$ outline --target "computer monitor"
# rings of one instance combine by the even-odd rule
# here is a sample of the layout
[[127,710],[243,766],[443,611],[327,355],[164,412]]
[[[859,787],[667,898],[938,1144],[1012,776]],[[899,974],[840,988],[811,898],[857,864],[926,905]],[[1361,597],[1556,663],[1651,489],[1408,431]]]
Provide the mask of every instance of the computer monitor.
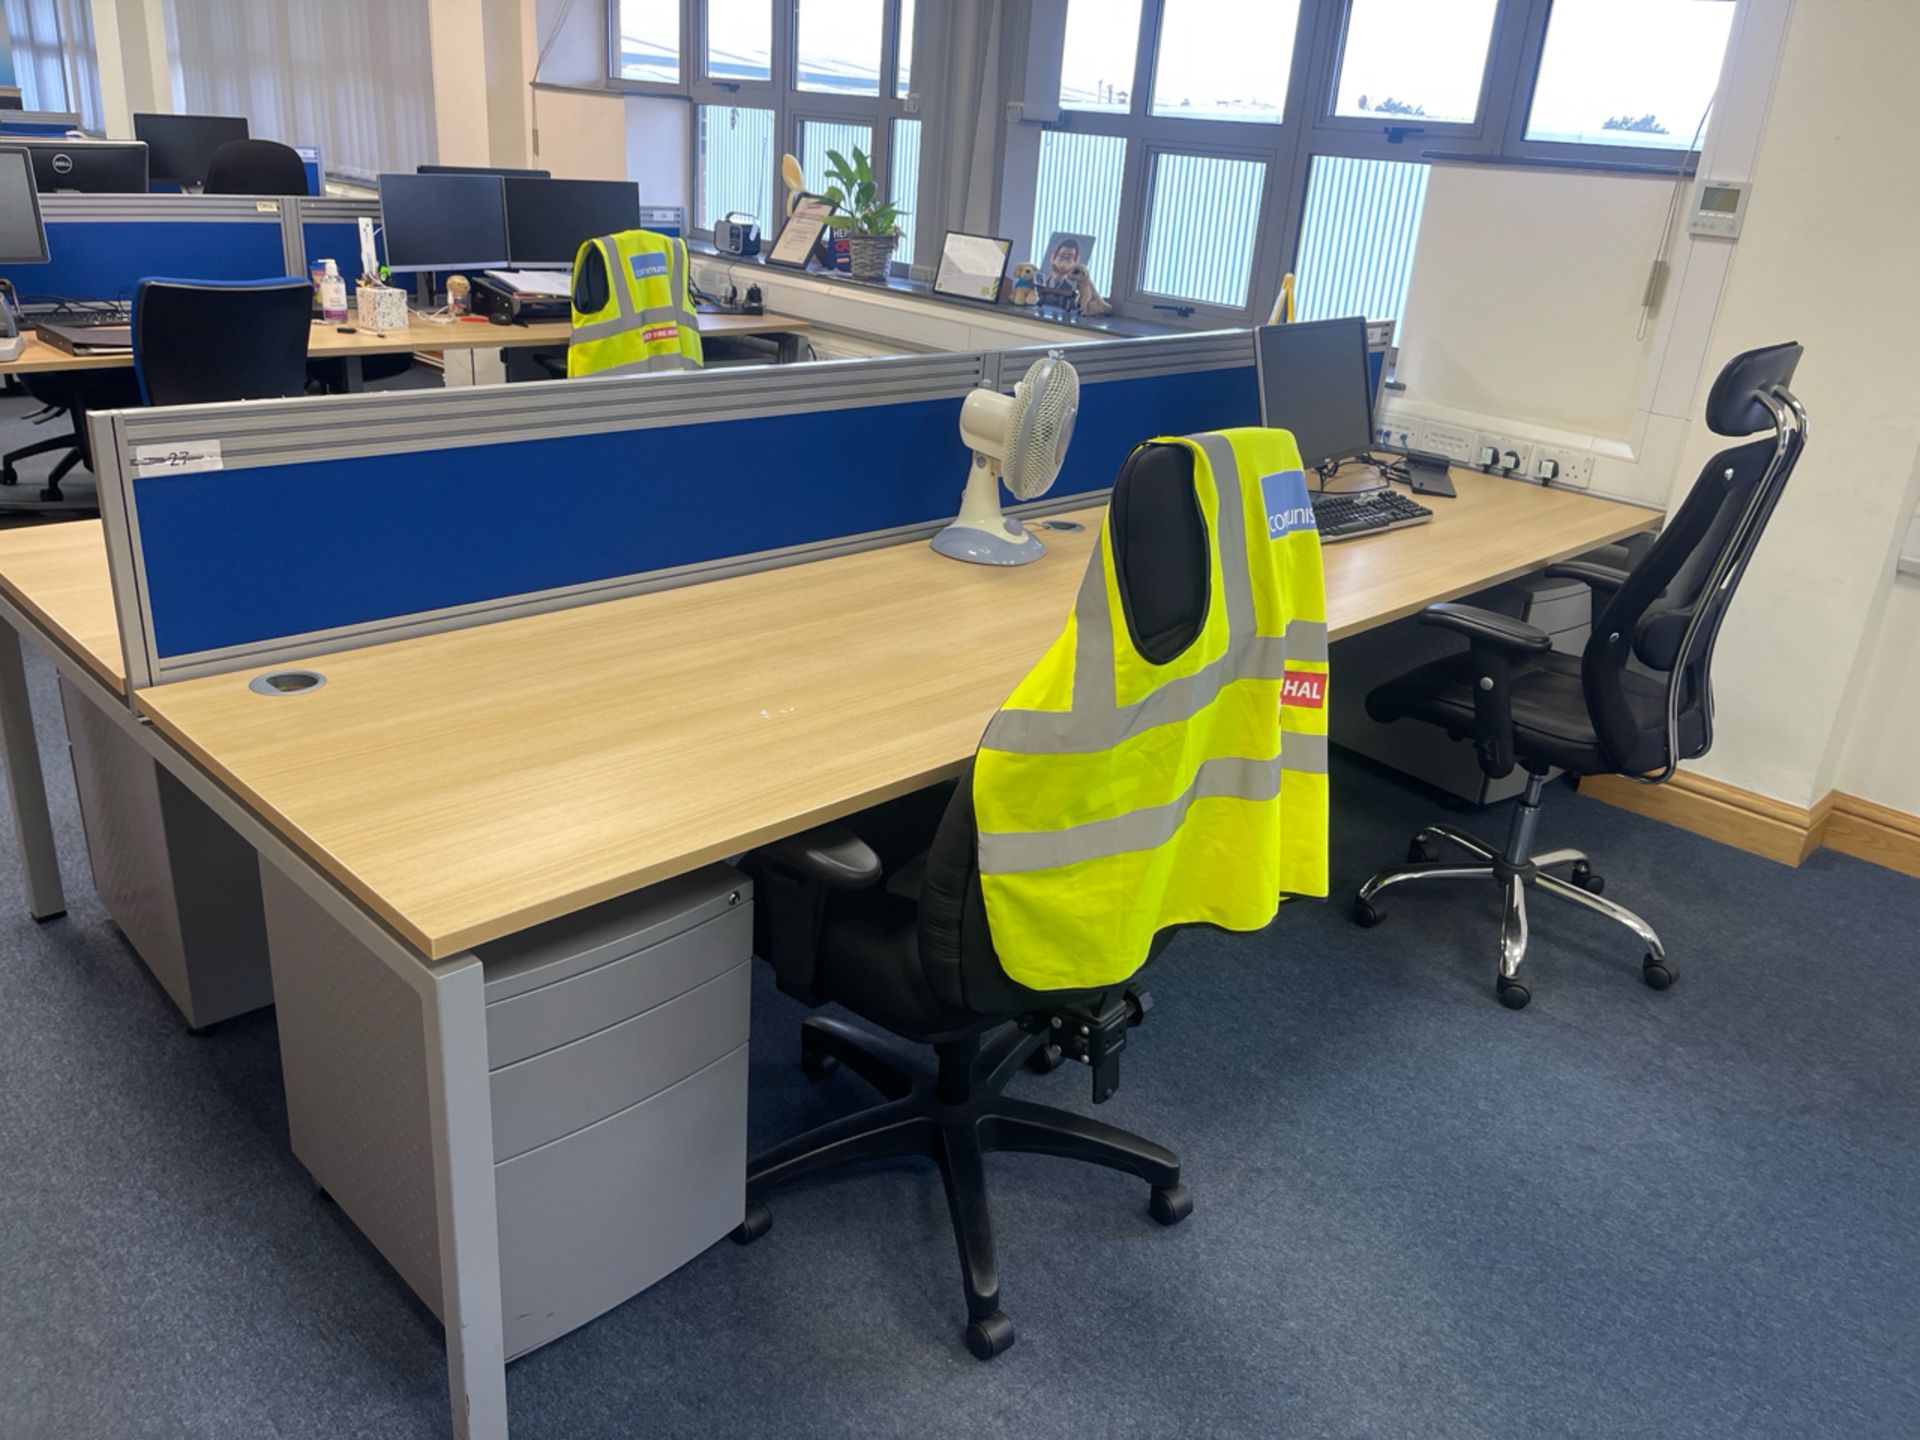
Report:
[[36,182],[42,195],[63,191],[146,194],[148,187],[148,147],[142,142],[19,137],[6,142],[26,149],[31,159]]
[[388,267],[395,272],[467,270],[508,267],[510,261],[502,180],[498,175],[478,174],[443,175],[383,174],[378,177]]
[[185,186],[203,186],[213,153],[228,142],[250,138],[248,121],[243,117],[141,113],[133,114],[134,136],[149,145],[151,180]]
[[507,167],[481,167],[424,164],[416,167],[416,175],[490,175],[528,179],[551,179],[551,172],[544,169],[527,169]]
[[23,95],[19,87],[0,86],[0,110],[24,111]]
[[1366,320],[1356,317],[1258,327],[1254,336],[1263,425],[1292,431],[1306,469],[1314,470],[1366,452],[1372,447],[1372,387]]
[[639,186],[633,181],[560,180],[509,177],[503,180],[510,260],[516,266],[571,266],[582,245],[590,239],[640,227]]
[[38,192],[31,159],[25,146],[0,144],[0,263],[9,264],[43,263],[50,259],[38,202]]

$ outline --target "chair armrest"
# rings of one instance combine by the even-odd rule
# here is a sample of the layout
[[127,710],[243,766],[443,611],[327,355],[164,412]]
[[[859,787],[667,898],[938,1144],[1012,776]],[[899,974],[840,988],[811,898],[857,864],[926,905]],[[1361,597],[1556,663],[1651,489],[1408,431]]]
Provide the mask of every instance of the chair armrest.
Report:
[[1627,571],[1594,562],[1575,560],[1548,566],[1544,573],[1550,577],[1575,579],[1585,582],[1594,589],[1610,595],[1619,589],[1629,576]]
[[836,821],[757,847],[757,854],[764,862],[780,867],[807,882],[842,891],[856,891],[871,887],[881,879],[882,863],[878,855],[847,826]]
[[1520,620],[1476,607],[1450,602],[1443,602],[1429,606],[1420,616],[1421,622],[1453,630],[1468,637],[1477,649],[1485,645],[1510,653],[1523,654],[1545,653],[1553,647],[1550,637],[1537,627]]

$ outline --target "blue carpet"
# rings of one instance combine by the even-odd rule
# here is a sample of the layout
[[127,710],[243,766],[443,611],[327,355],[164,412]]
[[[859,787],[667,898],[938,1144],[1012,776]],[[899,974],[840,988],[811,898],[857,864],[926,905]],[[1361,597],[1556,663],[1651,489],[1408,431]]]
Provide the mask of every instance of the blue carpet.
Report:
[[[1339,905],[1297,905],[1261,937],[1183,936],[1154,971],[1155,1012],[1129,1048],[1121,1092],[1101,1113],[1179,1150],[1196,1200],[1193,1219],[1168,1231],[1148,1219],[1138,1183],[1040,1157],[990,1160],[1006,1306],[1021,1339],[989,1367],[959,1346],[960,1293],[943,1195],[931,1167],[901,1164],[801,1185],[776,1197],[774,1232],[749,1250],[722,1243],[637,1300],[509,1369],[515,1437],[668,1435],[1911,1436],[1920,1432],[1920,954],[1920,882],[1826,853],[1794,872],[1554,789],[1542,841],[1590,848],[1616,895],[1658,926],[1685,974],[1666,995],[1642,988],[1632,939],[1584,911],[1536,901],[1531,1009],[1508,1013],[1489,994],[1498,913],[1492,888],[1400,897],[1383,928],[1356,931]],[[270,1013],[191,1038],[90,895],[61,736],[42,735],[73,912],[44,927],[25,919],[13,855],[0,869],[0,1437],[412,1437],[445,1433],[444,1359],[436,1323],[290,1157]],[[810,1086],[794,1066],[797,1009],[758,977],[751,1119],[757,1145],[870,1099],[844,1074]],[[1430,796],[1376,771],[1336,767],[1335,880],[1347,890],[1438,812]],[[1084,1071],[1016,1082],[1030,1096],[1084,1106]],[[34,665],[43,716],[58,715],[48,671]]]

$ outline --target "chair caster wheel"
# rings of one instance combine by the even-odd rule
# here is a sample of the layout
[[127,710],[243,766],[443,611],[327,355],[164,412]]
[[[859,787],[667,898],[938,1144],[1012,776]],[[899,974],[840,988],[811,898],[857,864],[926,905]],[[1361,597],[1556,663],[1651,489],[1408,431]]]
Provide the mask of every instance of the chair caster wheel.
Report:
[[1647,986],[1655,990],[1664,990],[1672,986],[1678,979],[1677,965],[1670,959],[1660,959],[1648,954],[1643,960],[1642,979]]
[[0,469],[0,485],[11,487],[18,484],[18,473],[12,465],[7,465]]
[[1031,1072],[1037,1074],[1047,1074],[1058,1068],[1064,1061],[1064,1053],[1058,1045],[1044,1044],[1032,1052],[1025,1061],[1025,1067]]
[[1384,913],[1368,900],[1357,896],[1353,902],[1351,912],[1354,922],[1362,928],[1371,928],[1379,924],[1384,917]]
[[1568,876],[1571,883],[1595,895],[1603,893],[1605,886],[1604,877],[1592,871],[1591,866],[1584,862],[1575,865]]
[[731,1233],[731,1237],[737,1245],[748,1245],[761,1238],[770,1230],[773,1220],[770,1208],[763,1202],[753,1202],[747,1206],[742,1222]]
[[983,1318],[973,1320],[965,1330],[965,1342],[970,1352],[979,1360],[988,1361],[1003,1353],[1013,1345],[1016,1335],[1013,1324],[1004,1313],[997,1310]]
[[1418,864],[1430,862],[1434,858],[1433,854],[1423,842],[1417,838],[1409,843],[1407,850],[1407,862],[1411,864]]
[[43,502],[58,503],[65,499],[63,493],[58,487],[43,487],[40,492],[40,498]]
[[1522,982],[1502,977],[1496,981],[1496,996],[1504,1006],[1512,1010],[1520,1010],[1527,1006],[1531,997],[1529,988]]
[[1182,1182],[1169,1187],[1153,1187],[1149,1199],[1149,1212],[1156,1221],[1164,1226],[1170,1226],[1178,1223],[1191,1215],[1193,1206],[1189,1188]]

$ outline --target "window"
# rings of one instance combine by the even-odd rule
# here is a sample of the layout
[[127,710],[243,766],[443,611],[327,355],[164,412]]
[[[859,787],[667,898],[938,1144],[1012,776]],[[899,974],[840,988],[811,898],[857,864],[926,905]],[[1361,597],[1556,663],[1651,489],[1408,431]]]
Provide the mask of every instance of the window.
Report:
[[803,120],[800,126],[798,151],[807,190],[816,194],[824,193],[828,185],[828,151],[836,151],[851,164],[855,148],[871,154],[873,147],[872,127],[860,124]]
[[889,193],[891,201],[901,213],[902,238],[897,253],[904,261],[910,262],[917,238],[915,215],[919,202],[919,171],[922,121],[911,118],[897,118],[892,121],[892,183]]
[[708,79],[737,82],[769,82],[772,77],[772,9],[767,0],[707,0],[707,22],[705,60]]
[[82,127],[98,134],[104,127],[90,0],[4,0],[4,24],[0,29],[9,42],[14,84],[20,88],[22,108],[31,111],[78,113]]
[[846,95],[877,95],[881,93],[882,7],[880,0],[799,0],[796,10],[795,89]]
[[700,105],[696,115],[698,158],[694,226],[711,232],[714,222],[737,210],[755,216],[765,236],[774,234],[771,188],[774,169],[774,111],[760,108]]
[[1140,29],[1141,0],[1068,0],[1059,101],[1062,109],[1126,113],[1130,107]]
[[1552,9],[1528,116],[1526,140],[1673,150],[1694,149],[1716,90],[1735,8],[1731,0],[1557,0]]
[[[902,0],[900,8],[895,92],[896,98],[906,98],[911,92],[911,76],[915,18],[915,0]],[[915,153],[917,165],[917,144]]]
[[1235,309],[1246,306],[1267,168],[1261,161],[1179,154],[1161,154],[1154,167],[1152,202],[1141,285],[1147,293]]
[[1348,15],[1334,108],[1335,115],[1423,125],[1431,123],[1471,123],[1477,119],[1497,0],[1355,0]]
[[619,0],[617,73],[620,79],[643,83],[677,84],[680,78],[680,6],[677,0]]
[[1152,94],[1152,114],[1160,117],[1276,123],[1283,119],[1290,65],[1275,58],[1292,55],[1299,10],[1298,0],[1265,0],[1251,7],[1242,0],[1186,0],[1163,11]]
[[1042,136],[1031,253],[1046,280],[1063,273],[1075,262],[1084,263],[1096,288],[1104,294],[1111,289],[1121,196],[1126,159],[1126,140],[1117,137],[1049,130]]
[[1318,156],[1311,163],[1295,269],[1297,319],[1314,320],[1359,314],[1375,320],[1400,320],[1404,309],[1430,167],[1424,163]]

